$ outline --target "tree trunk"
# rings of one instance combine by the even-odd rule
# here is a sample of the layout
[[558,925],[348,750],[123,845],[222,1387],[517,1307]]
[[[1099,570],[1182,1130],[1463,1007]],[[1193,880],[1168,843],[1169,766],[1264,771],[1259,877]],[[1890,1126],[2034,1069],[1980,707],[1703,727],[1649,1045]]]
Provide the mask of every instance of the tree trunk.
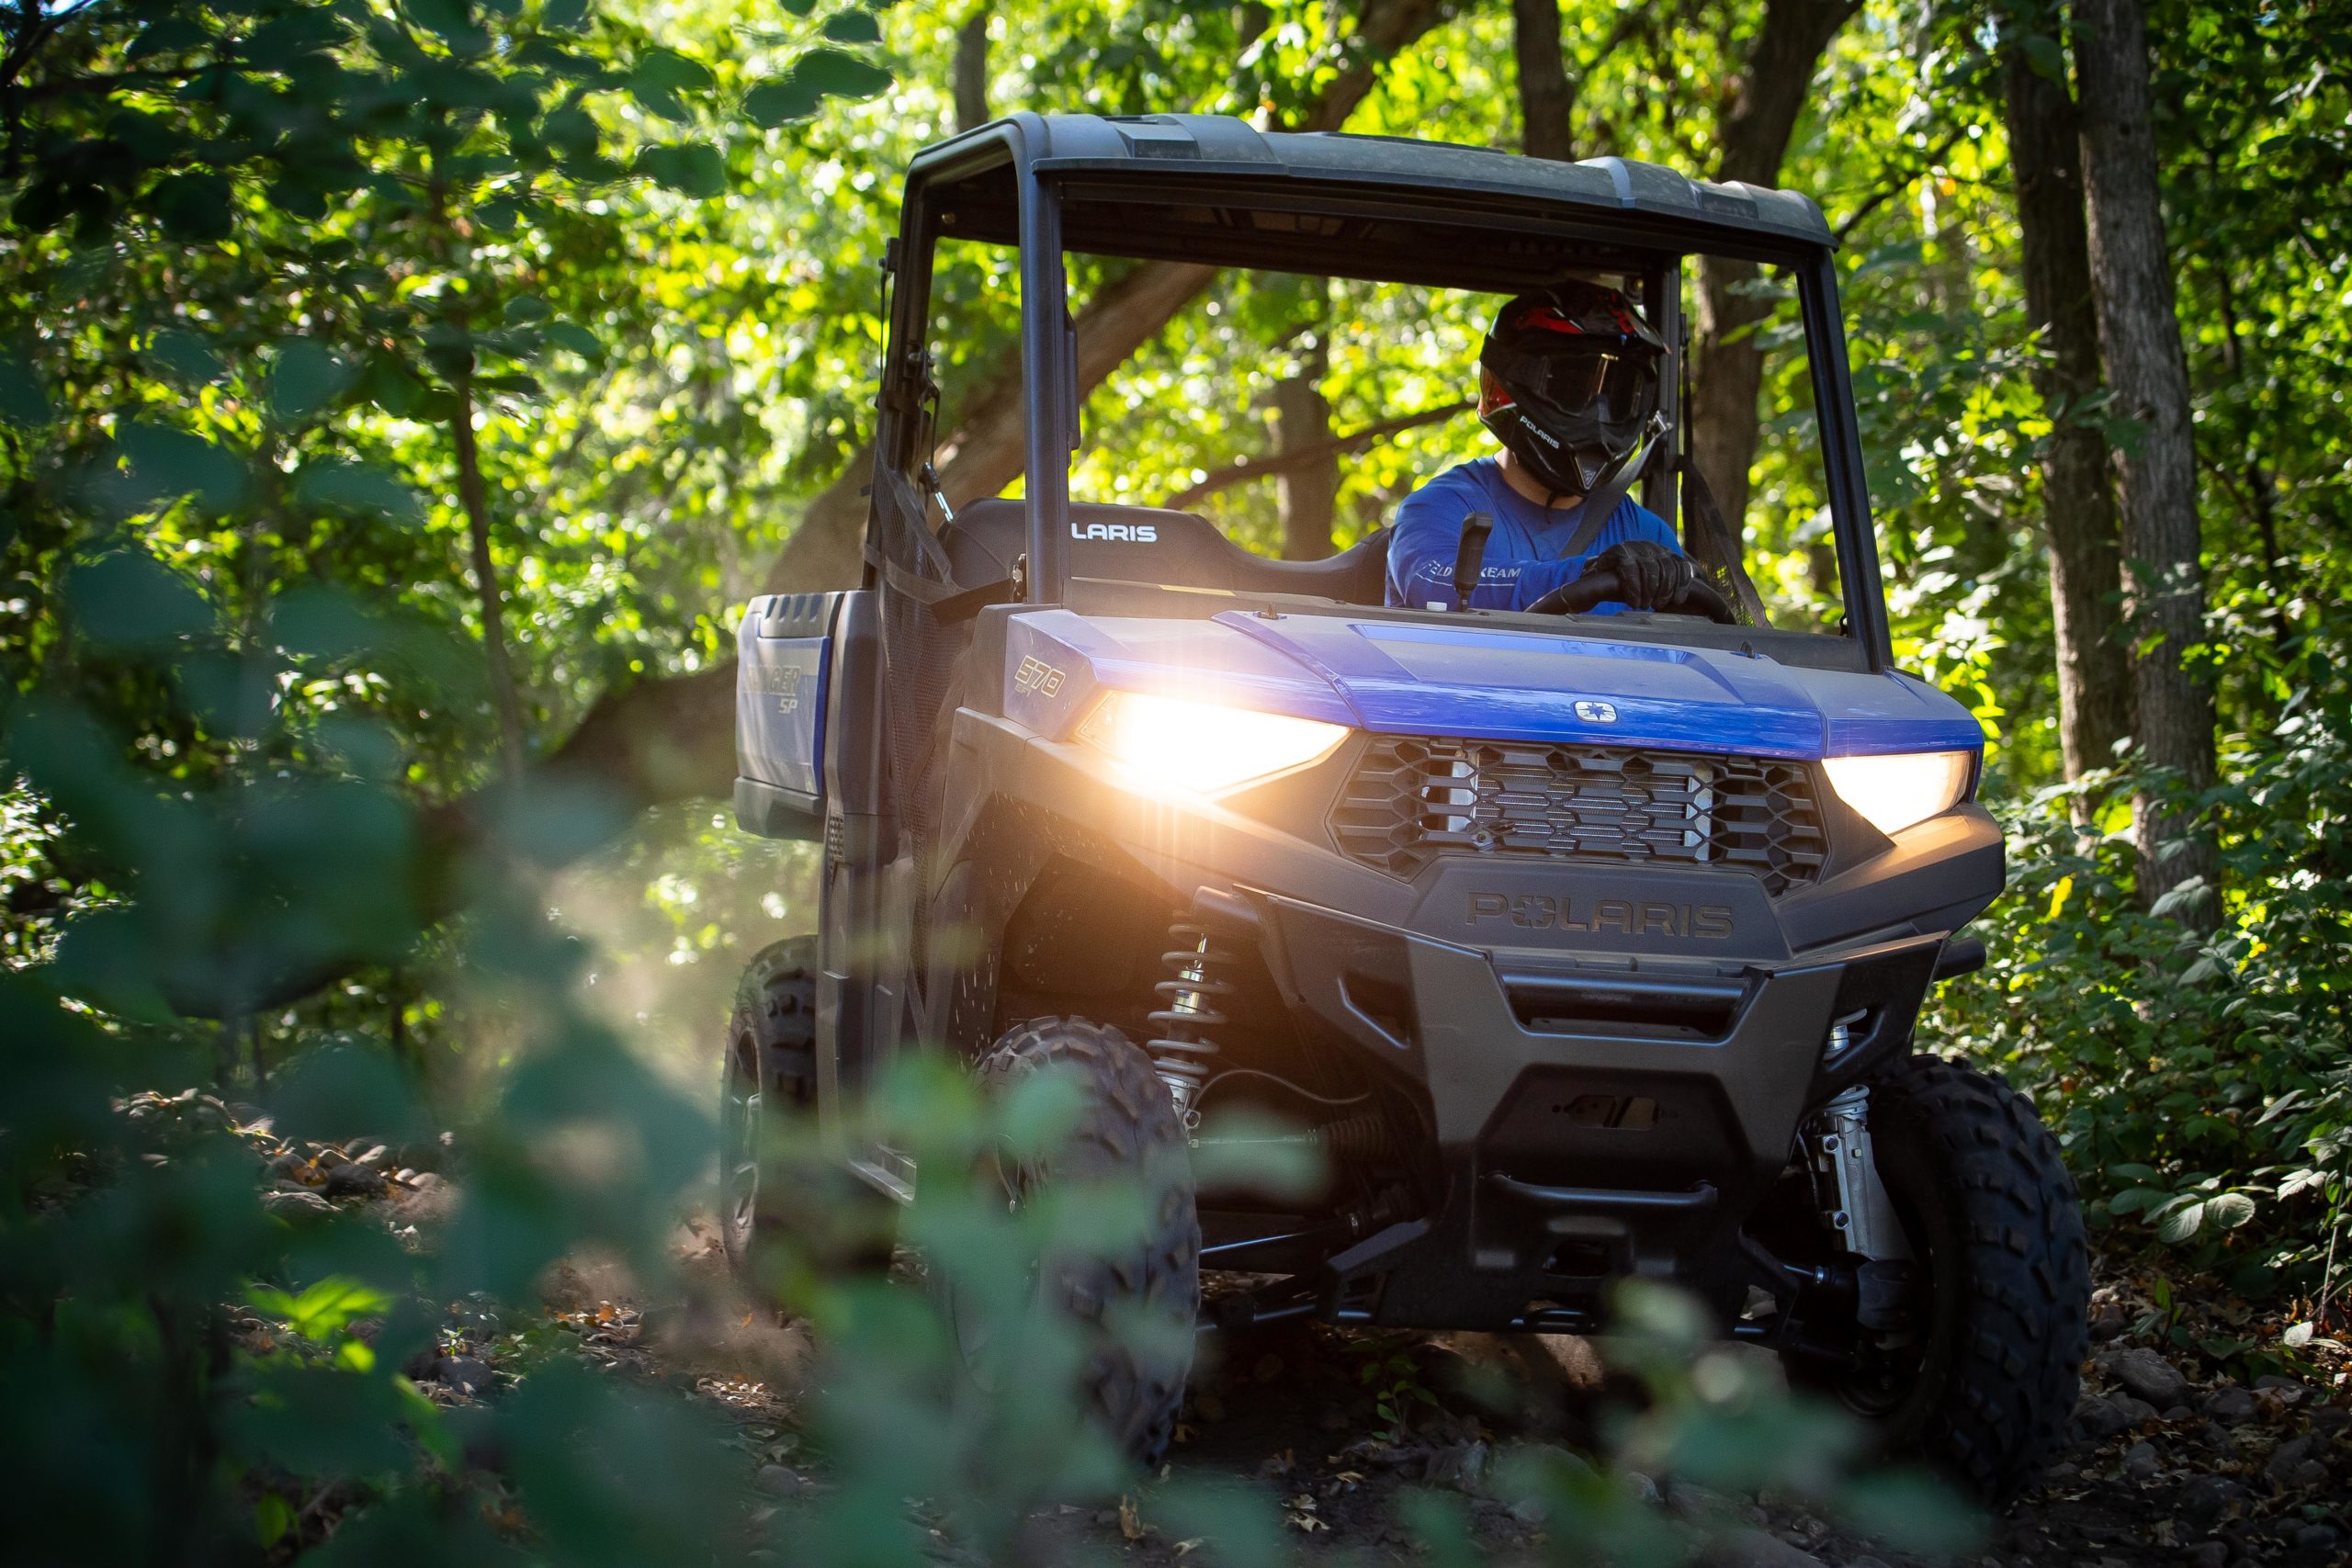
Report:
[[1330,556],[1340,474],[1336,447],[1332,446],[1331,407],[1318,386],[1329,362],[1319,335],[1315,349],[1303,356],[1299,373],[1277,382],[1274,391],[1277,455],[1300,455],[1303,449],[1319,449],[1328,455],[1284,467],[1278,475],[1278,497],[1284,559],[1317,560]]
[[2037,71],[2023,49],[2011,42],[2004,51],[2007,131],[2022,239],[2023,280],[2030,322],[2044,337],[2048,355],[2036,373],[2036,388],[2053,424],[2041,465],[2055,638],[2062,750],[2068,781],[2110,763],[2131,724],[2131,680],[2120,621],[2121,556],[2102,428],[2078,412],[2100,387],[2099,346],[2084,206],[2076,112],[2067,85]]
[[[2161,201],[2160,173],[2153,137],[2145,21],[2140,0],[2081,0],[2075,12],[2089,245],[2106,376],[2119,411],[2143,426],[2137,438],[2115,453],[2136,729],[2143,760],[2195,789],[2210,788],[2216,775],[2213,698],[2184,665],[2184,655],[2202,637],[2205,598],[2188,380]],[[2217,856],[2213,842],[2154,792],[2143,792],[2134,809],[2142,902],[2151,906],[2188,879],[2202,878],[2208,891],[2179,912],[2186,922],[2207,927],[2218,921]]]
[[989,9],[983,4],[958,28],[952,67],[952,83],[957,130],[963,133],[988,122],[990,118],[988,106]]
[[[1148,262],[1124,274],[1078,314],[1080,395],[1082,399],[1205,289],[1216,269],[1189,264]],[[767,592],[808,592],[853,586],[859,581],[873,452],[869,444],[854,452],[834,481],[808,504],[767,580]],[[942,446],[941,479],[952,504],[996,494],[1022,472],[1025,423],[1017,344],[961,401],[969,417]],[[1348,60],[1303,118],[1298,130],[1338,130],[1371,89],[1381,63],[1443,19],[1442,0],[1367,0]]]
[[[1744,528],[1752,464],[1759,433],[1758,399],[1764,365],[1753,333],[1771,310],[1752,290],[1760,275],[1755,263],[1702,256],[1690,426],[1693,454],[1730,525]],[[1749,52],[1719,133],[1718,181],[1774,185],[1822,55],[1839,29],[1859,10],[1859,0],[1768,0],[1762,27]]]
[[1513,0],[1514,47],[1522,123],[1522,150],[1528,156],[1566,162],[1572,160],[1574,141],[1569,121],[1575,96],[1566,71],[1558,0]]
[[491,522],[473,423],[475,408],[469,364],[451,377],[456,405],[451,426],[457,458],[458,496],[467,516],[471,563],[481,602],[487,674],[499,730],[503,773],[510,780],[521,776],[526,750],[523,718],[503,628],[502,592],[492,552]]

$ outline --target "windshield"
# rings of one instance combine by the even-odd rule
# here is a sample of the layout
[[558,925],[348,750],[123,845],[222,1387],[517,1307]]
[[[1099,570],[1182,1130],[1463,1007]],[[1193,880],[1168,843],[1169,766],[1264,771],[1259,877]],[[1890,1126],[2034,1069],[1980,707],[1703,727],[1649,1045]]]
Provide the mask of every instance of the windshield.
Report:
[[[1260,555],[1300,561],[1329,558],[1380,532],[1428,518],[1450,571],[1460,523],[1476,511],[1494,517],[1480,572],[1490,576],[1519,558],[1560,558],[1574,543],[1581,497],[1511,482],[1510,452],[1481,412],[1487,332],[1510,295],[1234,270],[1219,273],[1198,304],[1108,376],[1088,399],[1070,482],[1072,501],[1175,509],[1207,518],[1225,537]],[[1663,429],[1626,456],[1640,468],[1623,490],[1657,523],[1647,530],[1691,559],[1722,592],[1741,624],[1839,636],[1845,611],[1806,341],[1795,286],[1784,269],[1747,267],[1725,296],[1732,309],[1711,312],[1698,260],[1658,274],[1587,273],[1652,318],[1690,323],[1687,359],[1678,339],[1654,400]],[[1385,602],[1419,608],[1419,601],[1392,581]],[[1615,529],[1591,541],[1604,554]],[[1080,354],[1088,348],[1081,309]]]
[[[1123,256],[1070,249],[1040,265],[1011,247],[1010,203],[964,186],[955,204],[910,212],[921,256],[899,330],[922,350],[894,359],[884,412],[898,411],[876,493],[877,516],[919,571],[970,591],[1003,582],[1031,600],[1068,598],[1074,583],[1107,581],[1322,602],[1408,617],[1468,611],[1549,627],[1572,624],[1647,640],[1769,638],[1778,658],[1794,638],[1831,663],[1871,662],[1876,578],[1848,421],[1820,417],[1846,374],[1833,298],[1818,252],[1791,248],[1788,259],[1638,247],[1587,232],[1588,219],[1526,218],[1527,229],[1470,229],[1466,213],[1334,219],[1268,210],[1257,193],[1200,207],[1120,209],[1139,222],[1155,210],[1227,257],[1314,254],[1317,265],[1212,265],[1169,259],[1175,241],[1155,230]],[[965,368],[1020,335],[1022,376],[969,385]],[[1022,458],[1053,472],[1034,507],[1013,442],[974,437],[1010,423],[1025,428]],[[1103,241],[1102,212],[1073,202],[1091,244]]]

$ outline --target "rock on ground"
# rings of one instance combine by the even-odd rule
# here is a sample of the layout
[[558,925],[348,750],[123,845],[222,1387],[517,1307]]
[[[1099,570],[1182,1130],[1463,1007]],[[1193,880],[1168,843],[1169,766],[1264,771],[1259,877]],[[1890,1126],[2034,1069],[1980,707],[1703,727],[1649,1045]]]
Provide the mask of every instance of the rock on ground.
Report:
[[2187,1377],[2175,1366],[2153,1349],[2136,1347],[2112,1352],[2099,1359],[2101,1367],[2129,1393],[2161,1411],[2183,1403],[2191,1387]]

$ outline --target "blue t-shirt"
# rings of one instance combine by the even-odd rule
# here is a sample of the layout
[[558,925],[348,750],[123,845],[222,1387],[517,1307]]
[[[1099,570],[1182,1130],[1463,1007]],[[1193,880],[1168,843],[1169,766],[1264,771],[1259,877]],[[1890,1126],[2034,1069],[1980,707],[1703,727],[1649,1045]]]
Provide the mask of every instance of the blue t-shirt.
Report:
[[[1512,490],[1495,458],[1481,458],[1455,466],[1416,491],[1400,504],[1389,546],[1385,598],[1390,605],[1456,607],[1453,578],[1463,525],[1473,513],[1485,512],[1494,518],[1471,608],[1521,610],[1580,574],[1590,557],[1625,540],[1646,539],[1680,550],[1672,527],[1628,496],[1621,500],[1586,555],[1564,555],[1582,520],[1582,506],[1546,509]],[[1595,607],[1599,613],[1618,613],[1624,605],[1612,601]]]

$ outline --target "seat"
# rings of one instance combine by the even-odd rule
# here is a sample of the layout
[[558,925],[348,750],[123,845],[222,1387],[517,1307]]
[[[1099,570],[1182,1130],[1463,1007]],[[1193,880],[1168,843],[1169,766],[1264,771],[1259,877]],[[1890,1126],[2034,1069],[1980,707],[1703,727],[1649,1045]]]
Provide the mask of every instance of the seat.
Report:
[[[1174,510],[1108,504],[1071,503],[1070,575],[1245,592],[1309,595],[1356,604],[1377,605],[1384,602],[1388,530],[1384,527],[1336,556],[1315,561],[1284,561],[1258,556],[1227,539],[1212,524],[1198,515]],[[939,535],[956,584],[967,588],[1004,580],[1028,544],[1026,504],[1017,500],[999,498],[970,503]]]

